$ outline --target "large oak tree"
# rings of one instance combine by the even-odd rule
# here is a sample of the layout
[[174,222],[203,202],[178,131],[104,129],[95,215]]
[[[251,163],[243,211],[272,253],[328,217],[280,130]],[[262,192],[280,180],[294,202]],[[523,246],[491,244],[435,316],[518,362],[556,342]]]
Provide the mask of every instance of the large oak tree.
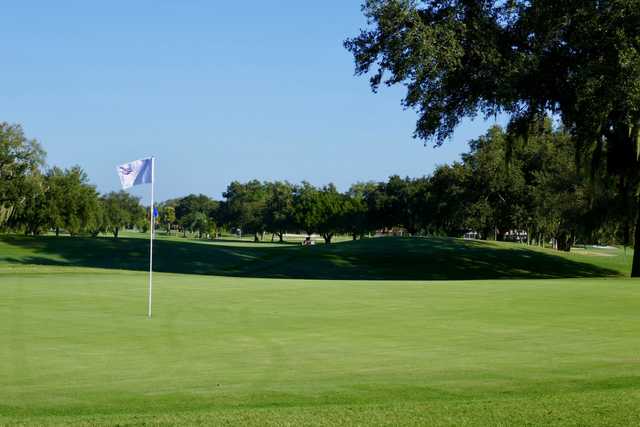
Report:
[[[620,189],[629,205],[637,204],[640,179],[640,0],[367,0],[362,7],[369,24],[358,36],[345,41],[345,47],[354,54],[357,74],[370,74],[374,92],[381,84],[406,86],[405,107],[416,109],[419,114],[415,132],[415,137],[441,144],[449,138],[462,118],[483,114],[487,116],[506,112],[511,118],[511,126],[525,134],[530,121],[548,112],[558,115],[571,133],[583,159],[588,160],[591,168],[606,167],[609,174],[618,177]],[[635,251],[631,276],[640,276],[640,250]],[[636,210],[635,247],[640,249],[640,210]]]

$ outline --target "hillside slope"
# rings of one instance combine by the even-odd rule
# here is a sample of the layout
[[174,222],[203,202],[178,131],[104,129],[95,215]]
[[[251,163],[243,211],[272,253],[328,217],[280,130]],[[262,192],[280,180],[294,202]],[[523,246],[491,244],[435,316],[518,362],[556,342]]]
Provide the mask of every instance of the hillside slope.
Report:
[[[626,275],[631,256],[623,258],[620,250],[582,252],[565,254],[515,244],[440,238],[378,238],[309,247],[286,245],[258,244],[227,242],[201,242],[185,240],[156,240],[154,248],[154,270],[161,272],[248,277],[315,279],[401,280],[443,280],[602,277]],[[71,266],[145,271],[148,268],[148,240],[133,238],[114,239],[108,238],[92,238],[0,236],[0,269],[22,265]]]

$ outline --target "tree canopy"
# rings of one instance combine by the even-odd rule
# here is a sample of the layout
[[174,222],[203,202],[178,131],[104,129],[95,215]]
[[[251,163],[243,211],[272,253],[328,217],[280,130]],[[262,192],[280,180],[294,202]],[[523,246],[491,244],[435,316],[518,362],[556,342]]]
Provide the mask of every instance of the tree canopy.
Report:
[[488,116],[503,112],[509,113],[516,120],[523,118],[530,119],[549,111],[560,114],[568,128],[594,141],[600,137],[610,137],[621,127],[637,130],[640,118],[640,24],[640,8],[637,0],[582,1],[528,0],[491,1],[481,0],[368,0],[362,5],[369,27],[344,43],[354,56],[357,74],[373,73],[370,82],[375,91],[382,82],[387,85],[404,84],[408,88],[403,105],[418,109],[420,115],[415,134],[422,139],[435,138],[438,144],[450,136],[461,119],[481,112]]
[[[510,127],[525,137],[532,123],[549,113],[559,116],[577,148],[576,158],[583,159],[593,172],[604,166],[609,174],[619,177],[619,187],[626,205],[638,204],[637,192],[640,181],[640,1],[634,0],[582,1],[530,0],[367,0],[362,7],[369,24],[359,35],[345,41],[345,47],[354,55],[356,74],[370,74],[370,85],[375,92],[381,84],[391,85],[402,84],[407,90],[402,104],[419,112],[414,136],[439,145],[446,141],[463,118],[482,114],[486,117],[502,113],[510,115]],[[635,252],[632,275],[640,275],[640,251]],[[640,209],[636,221],[635,245],[640,247]]]
[[34,196],[34,192],[39,186],[38,182],[40,170],[44,163],[45,154],[39,143],[33,139],[29,139],[25,136],[21,126],[0,121],[0,226],[7,222],[13,212],[29,202],[29,198]]
[[112,233],[114,238],[118,238],[120,230],[128,227],[131,228],[134,226],[143,226],[147,223],[145,209],[141,206],[139,198],[124,191],[118,192],[111,192],[102,197],[102,202],[104,209],[104,214],[105,230]]

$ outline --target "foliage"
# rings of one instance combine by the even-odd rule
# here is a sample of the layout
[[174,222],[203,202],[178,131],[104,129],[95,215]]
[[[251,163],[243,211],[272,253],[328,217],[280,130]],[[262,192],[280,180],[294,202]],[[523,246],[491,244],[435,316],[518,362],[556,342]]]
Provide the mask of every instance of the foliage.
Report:
[[102,228],[103,219],[97,191],[94,186],[89,184],[87,174],[78,166],[65,170],[55,167],[48,170],[43,176],[38,173],[30,175],[23,183],[24,193],[23,201],[16,210],[14,217],[8,223],[15,228],[23,228],[26,234],[39,234],[49,229],[53,229],[57,236],[62,229],[73,235],[77,235],[87,233],[96,235]]
[[296,223],[300,229],[304,230],[307,234],[318,233],[323,237],[326,243],[330,243],[335,233],[344,229],[343,216],[345,204],[344,196],[339,193],[334,185],[331,184],[319,189],[304,181],[303,184],[296,188],[294,196],[294,216]]
[[183,232],[185,236],[187,232],[197,232],[199,238],[210,234],[216,230],[216,218],[219,204],[204,194],[190,194],[188,196],[165,202],[164,206],[165,216],[165,221],[170,221],[173,216],[173,221],[168,223],[169,229],[174,221]]
[[[511,117],[510,125],[515,133],[526,137],[530,123],[550,112],[560,117],[577,147],[576,158],[583,158],[593,171],[606,164],[608,175],[618,177],[623,213],[636,211],[635,244],[640,247],[640,211],[637,207],[640,182],[640,24],[640,8],[636,0],[593,1],[519,0],[502,1],[466,0],[431,1],[367,0],[362,8],[370,26],[345,42],[345,46],[354,56],[357,74],[373,73],[369,83],[375,92],[381,83],[389,85],[401,84],[408,88],[402,104],[419,112],[415,135],[423,139],[434,139],[438,146],[451,136],[460,119],[482,113],[487,117],[504,112]],[[640,276],[640,250],[634,257],[633,276]]]
[[63,170],[55,167],[47,173],[46,180],[48,188],[46,193],[49,221],[49,225],[56,229],[56,235],[61,227],[72,235],[78,234],[99,228],[101,220],[99,210],[98,194],[94,186],[88,184],[88,178],[86,174],[78,165],[69,169]]
[[21,126],[0,122],[0,226],[7,222],[13,213],[20,209],[24,209],[29,204],[35,207],[33,199],[38,197],[39,192],[38,187],[42,184],[39,181],[40,169],[44,163],[45,153],[38,142],[25,136]]
[[165,226],[167,232],[171,231],[172,227],[176,222],[177,217],[176,216],[175,207],[170,205],[166,205],[168,206],[159,207],[159,219],[161,223]]
[[104,210],[105,229],[113,234],[114,238],[118,238],[120,230],[126,228],[132,228],[136,226],[142,227],[147,222],[145,209],[141,206],[139,198],[123,191],[109,193],[102,198],[102,203]]
[[294,202],[294,188],[289,182],[277,182],[271,183],[265,183],[267,194],[266,203],[263,212],[263,221],[265,230],[277,235],[280,242],[283,242],[283,237],[286,232],[294,228],[293,216]]
[[22,183],[23,198],[21,203],[12,206],[10,212],[13,214],[7,218],[7,225],[14,229],[21,229],[26,234],[38,235],[46,231],[52,223],[52,219],[50,213],[50,204],[47,177],[37,171],[25,177]]
[[265,224],[263,220],[268,198],[268,192],[266,186],[256,179],[243,184],[236,181],[230,183],[223,195],[226,199],[222,206],[222,213],[224,220],[230,227],[240,229],[243,234],[254,234],[254,240],[259,241],[261,233],[265,231]]
[[184,229],[193,232],[197,232],[199,238],[208,233],[209,229],[209,218],[204,212],[198,211],[192,211],[182,217],[180,222]]
[[353,240],[364,237],[365,234],[371,231],[370,222],[368,216],[368,209],[366,197],[371,191],[375,191],[375,184],[369,183],[353,184],[345,195],[341,221],[342,223],[341,229],[345,232],[351,234]]
[[443,234],[451,236],[455,235],[459,235],[464,231],[465,213],[465,209],[467,201],[467,194],[468,170],[462,163],[456,162],[451,165],[445,165],[437,168],[430,180],[430,191],[428,203],[428,209],[431,215],[427,228],[429,232],[436,234]]

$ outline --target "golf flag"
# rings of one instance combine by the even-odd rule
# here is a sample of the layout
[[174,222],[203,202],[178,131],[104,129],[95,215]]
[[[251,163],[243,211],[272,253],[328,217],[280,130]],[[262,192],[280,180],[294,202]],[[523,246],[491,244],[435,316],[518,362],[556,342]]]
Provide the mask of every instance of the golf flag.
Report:
[[123,189],[127,189],[139,184],[152,183],[153,178],[152,175],[152,166],[153,161],[152,158],[143,159],[137,160],[118,166],[117,169],[121,184]]
[[153,263],[153,247],[154,225],[154,219],[157,215],[157,209],[154,203],[154,173],[155,159],[152,157],[138,160],[137,160],[118,166],[117,170],[123,190],[130,188],[136,185],[150,183],[151,185],[151,194],[150,213],[149,217],[150,223],[149,269],[148,309],[148,318],[152,317]]

